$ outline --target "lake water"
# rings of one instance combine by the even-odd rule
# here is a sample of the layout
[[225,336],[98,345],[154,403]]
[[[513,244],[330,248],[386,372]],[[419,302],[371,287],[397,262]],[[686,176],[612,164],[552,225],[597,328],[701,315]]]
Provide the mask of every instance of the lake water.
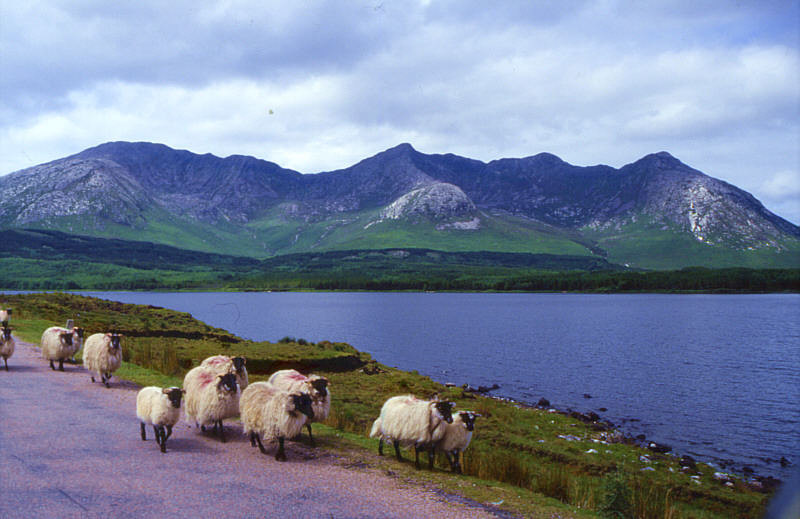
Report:
[[535,404],[543,396],[559,409],[593,410],[631,435],[645,434],[649,440],[671,445],[676,452],[716,463],[734,462],[734,471],[748,465],[758,473],[787,479],[790,470],[777,462],[783,456],[800,465],[800,295],[785,294],[755,295],[661,295],[382,293],[163,293],[83,292],[88,295],[125,302],[156,305],[192,313],[194,317],[248,339],[275,341],[287,335],[315,342],[323,340],[347,342],[385,364],[431,376],[434,380],[474,386],[500,384],[496,394]]

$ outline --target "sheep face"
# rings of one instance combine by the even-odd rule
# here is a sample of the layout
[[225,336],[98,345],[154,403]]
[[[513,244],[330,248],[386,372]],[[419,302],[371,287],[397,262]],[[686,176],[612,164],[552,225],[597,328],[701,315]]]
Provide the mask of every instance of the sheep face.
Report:
[[437,401],[433,403],[433,405],[435,410],[443,420],[447,423],[453,423],[452,410],[455,406],[455,402],[449,402]]
[[66,346],[72,346],[73,342],[73,333],[71,332],[65,331],[67,332],[63,332],[59,333],[60,341]]
[[171,387],[167,388],[163,388],[162,393],[166,394],[168,397],[172,406],[179,409],[181,404],[181,400],[185,392],[184,390],[177,387]]
[[83,339],[84,337],[84,329],[79,327],[75,327],[72,330],[73,332],[79,339]]
[[232,373],[225,374],[218,375],[219,381],[217,385],[218,388],[224,391],[231,392],[236,392],[237,388],[236,376]]
[[11,332],[12,332],[11,328],[7,327],[3,327],[2,330],[3,339],[7,341],[11,339]]
[[110,337],[109,350],[112,351],[119,350],[121,346],[120,345],[120,340],[122,336],[121,334],[113,333],[109,333],[105,336]]
[[245,367],[246,362],[246,358],[244,357],[234,357],[232,360],[233,365],[237,373],[241,373]]
[[474,427],[476,418],[481,415],[470,411],[462,411],[458,413],[467,431],[474,431]]
[[309,420],[314,419],[314,414],[311,397],[306,393],[295,393],[290,395],[291,402],[295,412],[299,412],[307,416]]
[[323,377],[312,380],[311,385],[314,389],[322,398],[326,397],[328,393],[327,388],[329,381]]

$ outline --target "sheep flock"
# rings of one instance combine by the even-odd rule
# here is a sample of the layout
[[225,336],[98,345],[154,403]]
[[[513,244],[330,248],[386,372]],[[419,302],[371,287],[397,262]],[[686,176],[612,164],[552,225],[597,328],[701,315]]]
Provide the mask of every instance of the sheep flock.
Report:
[[[316,447],[311,428],[311,423],[326,421],[331,411],[330,381],[325,377],[314,374],[305,374],[293,369],[284,369],[272,373],[267,380],[250,383],[244,357],[214,355],[205,359],[186,373],[182,388],[147,386],[137,393],[136,412],[142,440],[147,440],[146,427],[151,425],[160,452],[167,453],[166,444],[180,418],[182,408],[186,422],[200,428],[205,434],[207,425],[222,443],[226,441],[223,421],[239,418],[245,434],[253,447],[258,446],[261,453],[269,454],[263,443],[278,443],[274,459],[286,462],[285,440],[300,438],[303,428],[307,428],[310,446]],[[384,443],[393,444],[397,460],[402,461],[400,447],[414,448],[416,468],[420,469],[419,454],[427,451],[429,469],[433,469],[436,452],[444,453],[453,472],[462,473],[460,458],[471,441],[477,414],[471,411],[454,412],[455,403],[439,400],[437,395],[427,401],[407,393],[386,400],[372,426],[369,437],[378,438],[378,453],[382,456]],[[43,331],[40,344],[42,356],[53,370],[64,371],[64,364],[83,347],[82,362],[95,383],[95,372],[107,388],[114,372],[121,367],[123,359],[122,334],[115,332],[93,333],[83,342],[84,331],[69,319],[66,327],[52,326]],[[0,353],[8,372],[8,360],[14,352],[15,344],[8,322],[12,310],[1,310]]]

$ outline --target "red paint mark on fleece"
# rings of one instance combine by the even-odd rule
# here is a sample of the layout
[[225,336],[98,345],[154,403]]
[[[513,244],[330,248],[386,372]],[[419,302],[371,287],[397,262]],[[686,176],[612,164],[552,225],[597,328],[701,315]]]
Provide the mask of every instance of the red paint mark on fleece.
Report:
[[206,361],[206,365],[215,366],[229,362],[229,361],[230,360],[223,356],[213,356],[215,357],[211,357]]
[[308,380],[308,378],[300,373],[298,372],[293,372],[295,373],[290,373],[286,375],[287,378],[291,380],[300,381],[304,381]]
[[211,383],[215,378],[215,374],[207,372],[203,372],[199,374],[198,378],[200,387],[204,387]]

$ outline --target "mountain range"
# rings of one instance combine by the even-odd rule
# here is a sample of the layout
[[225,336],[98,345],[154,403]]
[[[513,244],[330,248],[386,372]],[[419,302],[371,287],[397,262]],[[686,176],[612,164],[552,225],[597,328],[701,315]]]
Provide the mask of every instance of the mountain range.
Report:
[[0,177],[0,228],[52,229],[73,234],[151,242],[193,250],[260,258],[309,251],[382,249],[396,247],[460,251],[522,252],[595,256],[632,267],[662,269],[698,266],[797,267],[800,263],[800,228],[770,212],[748,192],[695,170],[666,152],[651,154],[621,168],[571,165],[548,152],[524,158],[504,158],[487,163],[451,154],[424,154],[404,143],[344,169],[306,175],[254,157],[201,155],[153,143],[109,142],[71,156]]

